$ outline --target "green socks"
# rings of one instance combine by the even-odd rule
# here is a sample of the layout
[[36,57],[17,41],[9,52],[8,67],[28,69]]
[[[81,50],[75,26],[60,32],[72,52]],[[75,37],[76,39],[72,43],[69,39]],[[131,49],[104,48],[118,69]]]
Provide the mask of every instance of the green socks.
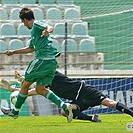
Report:
[[[66,106],[62,100],[56,95],[51,91],[50,90],[46,93],[45,97],[50,100],[50,101],[54,103],[59,107],[63,108],[64,110],[66,107]],[[18,95],[17,101],[14,108],[12,112],[14,113],[12,114],[18,115],[19,111],[19,109],[20,109],[22,105],[25,101],[28,95],[27,95],[20,93]]]
[[[59,107],[63,108],[64,104],[65,105],[63,101],[56,95],[50,90],[49,90],[45,96],[46,98],[50,100],[50,101],[54,103]],[[64,106],[64,108],[65,108],[65,107]]]
[[19,109],[20,109],[22,105],[25,101],[28,95],[23,94],[19,92],[17,99],[17,101],[14,108],[12,112],[14,113],[12,114],[18,115],[19,111]]

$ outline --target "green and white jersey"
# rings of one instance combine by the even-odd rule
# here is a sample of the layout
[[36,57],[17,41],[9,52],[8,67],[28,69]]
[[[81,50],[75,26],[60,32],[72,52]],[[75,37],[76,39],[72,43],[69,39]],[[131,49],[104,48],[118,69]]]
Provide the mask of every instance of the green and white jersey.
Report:
[[52,42],[50,34],[47,36],[41,37],[42,31],[47,28],[45,27],[49,25],[43,21],[34,21],[31,31],[31,39],[29,47],[32,48],[36,49],[35,50],[35,58],[40,59],[50,58],[54,58],[56,56],[57,52],[58,52],[56,48],[54,48],[51,44],[51,40]]

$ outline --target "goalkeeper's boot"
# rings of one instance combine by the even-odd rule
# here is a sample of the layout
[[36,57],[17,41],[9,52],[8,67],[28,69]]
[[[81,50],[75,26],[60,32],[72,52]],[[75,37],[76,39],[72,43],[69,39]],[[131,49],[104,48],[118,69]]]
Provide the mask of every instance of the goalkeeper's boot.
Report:
[[100,120],[98,115],[96,114],[92,116],[92,122],[101,122],[101,120]]
[[15,119],[19,116],[12,113],[12,109],[10,108],[1,107],[1,111],[6,115],[13,117]]
[[23,82],[24,78],[23,76],[19,74],[19,72],[15,70],[14,75],[15,79],[18,79],[19,82]]
[[71,122],[73,118],[72,107],[72,105],[68,103],[65,103],[64,105],[65,107],[63,109],[65,112],[67,119],[68,122]]
[[2,84],[0,85],[4,84],[3,85],[2,89],[9,90],[7,91],[13,92],[14,90],[13,86],[12,88],[8,80],[4,79],[2,79],[1,82]]

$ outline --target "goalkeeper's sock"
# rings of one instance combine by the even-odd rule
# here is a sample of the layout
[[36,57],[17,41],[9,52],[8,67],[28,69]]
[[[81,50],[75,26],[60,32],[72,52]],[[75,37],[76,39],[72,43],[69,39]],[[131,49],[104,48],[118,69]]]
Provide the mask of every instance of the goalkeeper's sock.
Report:
[[118,102],[116,104],[116,109],[120,111],[121,112],[131,115],[133,118],[133,111],[123,104]]
[[78,110],[73,109],[72,111],[73,113],[73,119],[86,120],[92,121],[92,116],[89,116],[82,113]]
[[19,109],[20,109],[22,105],[25,101],[28,95],[22,94],[20,91],[17,98],[17,101],[14,108],[12,112],[13,114],[18,115],[19,111]]
[[[64,102],[56,95],[50,90],[46,93],[45,97],[50,100],[50,101],[54,103],[59,107],[63,108],[64,106]],[[66,106],[65,105],[65,107],[66,107]]]

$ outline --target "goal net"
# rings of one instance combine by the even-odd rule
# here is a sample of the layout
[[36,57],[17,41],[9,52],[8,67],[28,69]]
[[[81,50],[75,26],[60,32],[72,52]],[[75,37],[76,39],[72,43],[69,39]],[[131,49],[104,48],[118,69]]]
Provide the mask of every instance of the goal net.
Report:
[[[52,42],[55,47],[61,51],[61,56],[57,58],[59,65],[58,70],[74,80],[85,80],[89,84],[95,87],[109,97],[114,100],[122,102],[130,108],[133,109],[133,81],[132,72],[133,66],[132,64],[133,58],[133,7],[132,0],[72,0],[68,0],[64,1],[58,0],[53,3],[41,3],[37,0],[34,4],[29,0],[27,4],[33,9],[36,15],[34,16],[38,19],[43,19],[51,25],[54,26],[54,32],[50,35],[52,35]],[[12,86],[20,88],[20,84],[14,78],[14,70],[18,70],[23,75],[29,61],[34,58],[34,54],[14,55],[9,57],[2,53],[7,49],[15,49],[24,47],[29,45],[30,36],[27,30],[23,29],[19,29],[22,24],[20,20],[17,20],[17,15],[11,16],[12,13],[21,9],[25,3],[21,3],[19,0],[13,7],[11,2],[7,2],[7,6],[5,3],[1,3],[0,8],[0,24],[1,28],[0,39],[0,79],[4,78],[9,80]],[[28,98],[21,110],[21,115],[35,115],[60,115],[60,109],[52,103],[41,96],[34,96]],[[97,107],[85,109],[84,113],[89,114],[93,114],[97,113],[102,114],[115,113],[119,113],[117,111],[104,106],[95,106]],[[10,106],[10,92],[0,89],[0,106]],[[15,32],[7,29],[4,33],[3,28],[3,24],[11,24],[15,28]],[[50,17],[49,9],[56,8],[57,10],[53,9],[54,13],[59,11],[61,12]],[[2,19],[4,10],[7,14]],[[4,115],[0,110],[0,115],[3,116]],[[16,47],[17,43],[21,44]],[[36,87],[33,84],[32,88]]]
[[[94,37],[95,39],[95,43],[96,53],[104,54],[102,58],[100,54],[99,56],[99,62],[103,59],[103,60],[102,64],[104,65],[99,66],[95,63],[93,67],[93,71],[92,69],[88,74],[92,75],[93,78],[89,77],[90,78],[86,79],[88,83],[96,87],[98,90],[103,91],[103,93],[108,95],[110,98],[123,103],[128,106],[128,107],[133,108],[133,96],[132,73],[132,53],[133,55],[132,51],[133,37],[132,39],[133,32],[132,27],[133,29],[133,18],[132,14],[133,12],[133,8],[132,1],[130,0],[127,1],[121,0],[116,1],[112,0],[106,1],[108,0],[101,0],[103,1],[97,0],[91,0],[87,1],[75,1],[80,5],[81,13],[81,19],[88,22],[88,33],[89,35]],[[99,106],[92,109],[92,108],[89,109],[89,113],[119,113],[114,110],[101,106]],[[83,68],[80,72],[81,74],[82,70],[84,74],[84,70]],[[93,62],[96,61],[94,58]],[[103,70],[99,70],[100,68]],[[98,70],[96,70],[97,67]]]

